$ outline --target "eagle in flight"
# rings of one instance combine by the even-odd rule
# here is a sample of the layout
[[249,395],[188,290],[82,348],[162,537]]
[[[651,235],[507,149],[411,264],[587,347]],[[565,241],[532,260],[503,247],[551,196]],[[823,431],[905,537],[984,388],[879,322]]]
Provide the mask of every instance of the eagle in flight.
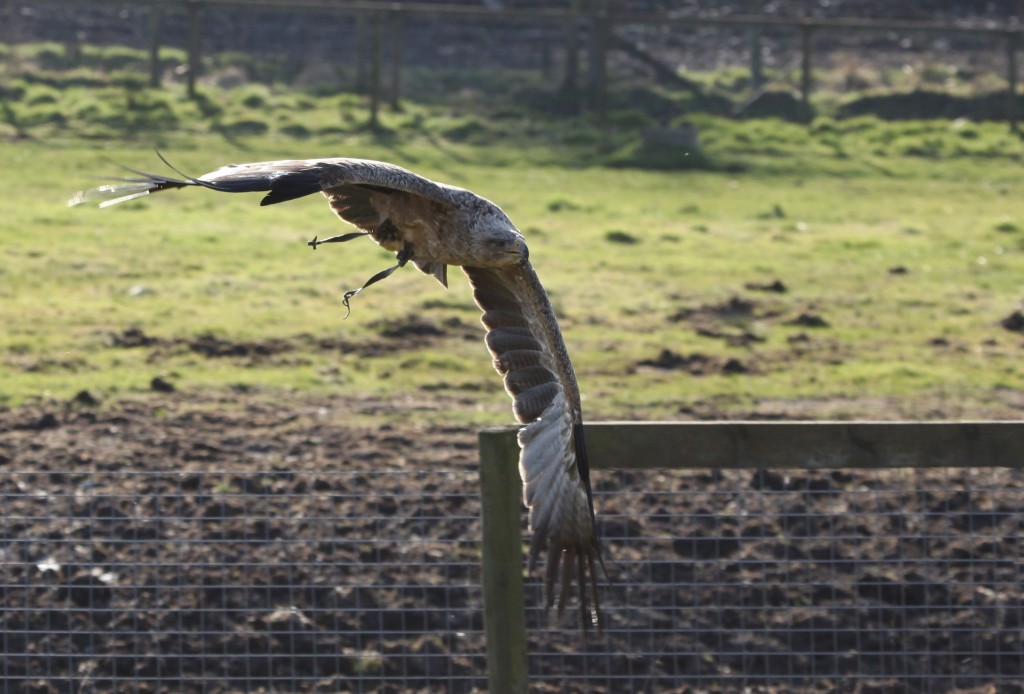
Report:
[[98,202],[102,208],[168,189],[198,187],[220,192],[266,192],[260,205],[280,203],[321,192],[334,212],[360,231],[308,242],[314,249],[320,244],[348,241],[365,235],[396,255],[397,264],[372,276],[362,287],[345,293],[344,306],[362,289],[381,280],[409,262],[447,287],[447,266],[460,266],[468,276],[486,329],[485,341],[511,398],[516,419],[525,426],[518,432],[519,466],[532,536],[528,560],[531,571],[542,548],[548,551],[544,580],[547,606],[554,604],[558,584],[558,612],[564,611],[571,583],[579,584],[581,628],[602,625],[594,560],[603,565],[596,525],[583,430],[579,387],[551,305],[530,261],[527,245],[520,231],[497,205],[467,190],[431,181],[396,165],[370,160],[334,158],[278,161],[228,165],[201,176],[174,178],[128,169],[134,175],[75,195],[68,205]]

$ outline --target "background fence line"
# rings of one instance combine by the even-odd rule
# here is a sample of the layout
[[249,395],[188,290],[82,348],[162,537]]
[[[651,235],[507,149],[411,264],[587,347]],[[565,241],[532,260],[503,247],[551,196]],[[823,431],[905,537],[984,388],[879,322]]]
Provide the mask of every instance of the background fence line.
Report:
[[[792,29],[799,37],[800,68],[799,91],[804,112],[810,115],[814,78],[814,35],[823,31],[916,32],[944,35],[974,33],[994,38],[993,50],[1003,50],[1007,83],[1006,118],[1014,131],[1018,128],[1019,108],[1016,97],[1019,80],[1017,55],[1024,27],[1016,18],[1005,24],[993,22],[950,22],[847,18],[798,18],[753,14],[719,16],[689,15],[671,12],[625,12],[602,9],[594,2],[563,8],[484,7],[431,3],[330,0],[140,0],[134,4],[150,5],[149,39],[151,87],[158,84],[158,54],[162,13],[175,10],[186,14],[188,27],[188,57],[187,92],[194,98],[202,61],[202,9],[217,6],[268,10],[324,12],[373,17],[373,21],[359,25],[363,31],[369,31],[371,78],[366,90],[371,99],[371,124],[376,125],[384,78],[383,55],[380,44],[385,23],[392,35],[391,66],[391,103],[397,104],[401,79],[401,28],[404,17],[423,16],[445,20],[499,23],[552,24],[565,27],[571,35],[585,27],[593,39],[588,44],[589,62],[586,104],[601,111],[607,103],[607,52],[618,48],[635,54],[637,48],[613,34],[616,27],[635,25],[684,27],[703,26],[752,29],[749,38],[751,83],[756,91],[763,81],[759,29]],[[567,58],[565,84],[575,85],[575,77],[569,75],[577,61]],[[109,4],[123,4],[124,0],[93,0]],[[43,0],[52,3],[69,3],[75,0]],[[565,50],[575,43],[566,40]]]
[[[806,469],[940,467],[1024,467],[1024,422],[613,422],[585,424],[590,470],[661,468],[671,469],[790,468]],[[483,535],[483,590],[489,689],[492,693],[517,694],[529,691],[528,642],[524,616],[526,602],[522,587],[523,537],[509,534],[508,518],[521,507],[522,486],[516,471],[518,458],[517,428],[484,429],[480,434]]]

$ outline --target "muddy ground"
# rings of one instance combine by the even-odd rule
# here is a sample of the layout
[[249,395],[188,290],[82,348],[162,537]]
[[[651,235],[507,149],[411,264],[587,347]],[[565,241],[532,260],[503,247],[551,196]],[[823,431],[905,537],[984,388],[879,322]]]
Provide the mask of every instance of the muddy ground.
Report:
[[[417,404],[300,399],[278,403],[246,393],[215,401],[168,391],[137,401],[43,403],[0,412],[0,672],[4,692],[471,691],[487,688],[478,562],[480,529],[475,431],[465,427],[409,424],[394,415]],[[1007,470],[853,471],[751,471],[595,472],[595,488],[612,583],[603,590],[609,628],[603,636],[579,636],[572,614],[544,616],[537,578],[527,580],[531,675],[536,691],[854,691],[867,692],[1024,691],[1024,559],[1021,545],[1024,478]],[[434,407],[459,407],[458,402],[431,394]],[[398,423],[374,425],[375,411]]]

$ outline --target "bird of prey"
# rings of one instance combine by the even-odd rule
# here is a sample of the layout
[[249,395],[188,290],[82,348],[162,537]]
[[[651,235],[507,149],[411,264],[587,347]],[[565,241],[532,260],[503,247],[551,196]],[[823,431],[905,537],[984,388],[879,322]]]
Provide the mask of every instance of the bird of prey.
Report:
[[96,202],[105,207],[168,189],[197,187],[219,192],[265,192],[261,206],[279,203],[322,192],[333,211],[360,231],[308,242],[312,247],[367,236],[384,248],[396,253],[397,264],[372,276],[363,286],[344,295],[345,307],[360,290],[383,279],[409,262],[447,287],[447,266],[460,266],[468,276],[486,329],[485,343],[512,399],[515,418],[525,426],[518,432],[520,470],[532,536],[528,562],[532,571],[541,549],[548,549],[544,580],[547,606],[553,606],[557,593],[559,613],[564,610],[572,582],[579,584],[581,628],[603,626],[594,563],[603,563],[597,532],[582,423],[580,394],[575,374],[550,302],[532,266],[523,235],[497,205],[465,189],[435,182],[395,165],[371,160],[332,158],[232,164],[195,178],[179,173],[180,179],[128,169],[133,175],[75,195],[68,205]]

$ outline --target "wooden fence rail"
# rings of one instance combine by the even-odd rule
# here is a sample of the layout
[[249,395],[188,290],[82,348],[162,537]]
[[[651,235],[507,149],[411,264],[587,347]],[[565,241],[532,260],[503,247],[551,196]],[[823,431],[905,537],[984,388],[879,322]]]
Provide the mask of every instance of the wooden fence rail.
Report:
[[[1024,467],[1024,422],[619,422],[586,424],[585,430],[591,469],[685,468],[696,469],[747,468],[804,468]],[[527,649],[523,587],[523,550],[520,529],[522,487],[518,473],[517,428],[483,430],[479,435],[483,533],[483,588],[489,692],[517,694],[528,691]]]

